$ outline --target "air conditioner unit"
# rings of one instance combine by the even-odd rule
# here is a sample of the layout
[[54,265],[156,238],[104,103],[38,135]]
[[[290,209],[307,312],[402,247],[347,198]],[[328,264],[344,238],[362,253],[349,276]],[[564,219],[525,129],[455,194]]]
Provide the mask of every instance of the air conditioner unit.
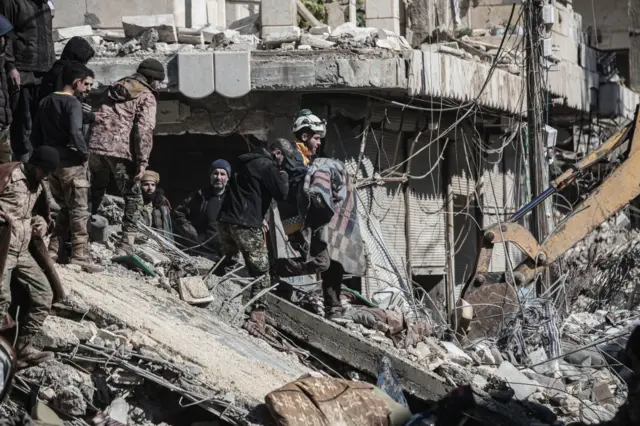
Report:
[[542,46],[543,56],[545,57],[549,57],[553,55],[553,46],[551,38],[544,38],[546,39],[542,39]]
[[547,125],[546,124],[542,130],[543,137],[543,141],[546,143],[546,147],[550,149],[555,147],[557,138],[557,133],[558,133],[557,129],[555,129]]
[[555,23],[555,7],[549,4],[547,4],[542,7],[542,20],[543,24],[550,26],[553,26]]

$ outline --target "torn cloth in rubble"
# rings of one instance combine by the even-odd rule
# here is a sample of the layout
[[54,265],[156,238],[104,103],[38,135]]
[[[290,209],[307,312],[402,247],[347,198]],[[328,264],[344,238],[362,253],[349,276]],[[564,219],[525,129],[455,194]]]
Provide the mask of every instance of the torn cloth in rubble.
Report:
[[355,189],[351,181],[344,164],[338,160],[326,158],[316,158],[309,167],[299,198],[299,208],[301,216],[305,218],[305,225],[313,230],[321,228],[320,239],[328,246],[329,256],[332,260],[341,264],[346,273],[361,276],[365,274],[366,265],[364,257],[364,244],[360,230],[357,209]]
[[355,322],[363,325],[368,328],[384,332],[393,342],[395,346],[400,348],[411,347],[422,341],[423,337],[429,333],[429,327],[426,323],[409,319],[406,315],[401,312],[386,310],[378,308],[362,307],[362,308],[350,310],[345,313],[345,317],[351,319]]
[[517,317],[513,323],[504,328],[498,343],[502,350],[511,351],[519,362],[524,363],[528,355],[527,347],[532,348],[543,347],[549,359],[555,358],[560,355],[560,345],[559,332],[556,325],[558,319],[554,308],[551,301],[539,298],[525,300],[523,307],[522,315]]

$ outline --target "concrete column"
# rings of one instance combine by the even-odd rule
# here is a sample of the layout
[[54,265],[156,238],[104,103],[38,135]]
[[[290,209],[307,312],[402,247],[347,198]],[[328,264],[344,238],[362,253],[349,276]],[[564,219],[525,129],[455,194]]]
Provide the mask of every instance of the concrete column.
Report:
[[217,26],[222,27],[227,27],[226,18],[226,0],[210,0],[206,2],[207,15],[208,23],[215,27]]
[[366,5],[366,23],[368,27],[391,30],[397,34],[400,34],[400,0],[367,0]]
[[182,28],[186,27],[186,0],[173,0],[173,13],[176,27],[182,27]]
[[295,0],[262,0],[261,10],[262,37],[264,42],[268,44],[294,41],[300,37],[300,31],[297,25],[297,8]]
[[200,28],[206,25],[208,20],[207,9],[207,0],[190,0],[186,2],[186,7],[187,18],[186,26],[189,28]]

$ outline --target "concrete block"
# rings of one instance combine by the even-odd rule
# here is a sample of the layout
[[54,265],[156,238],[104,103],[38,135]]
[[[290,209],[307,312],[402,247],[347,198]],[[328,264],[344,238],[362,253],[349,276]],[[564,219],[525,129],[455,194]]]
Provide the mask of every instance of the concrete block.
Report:
[[313,27],[309,29],[309,34],[316,35],[327,35],[331,34],[331,27],[328,25],[320,25],[322,26]]
[[215,88],[213,56],[213,52],[194,52],[184,53],[182,52],[178,54],[178,85],[179,91],[188,97],[196,99],[204,98],[214,92]]
[[264,44],[274,46],[289,42],[298,42],[301,35],[301,31],[299,27],[295,26],[263,26],[262,31],[262,40]]
[[149,15],[127,16],[122,16],[122,24],[126,37],[135,37],[148,30],[154,27],[157,31],[159,36],[159,41],[170,43],[177,43],[178,41],[174,16],[169,14],[165,15]]
[[389,18],[400,19],[400,0],[367,0],[366,7],[365,16],[367,20],[371,19],[382,18]]
[[81,26],[62,28],[56,29],[53,33],[54,41],[58,41],[65,40],[69,39],[75,36],[82,37],[89,37],[93,36],[93,31],[90,25]]
[[237,98],[248,94],[251,90],[251,63],[250,52],[225,52],[219,51],[214,53],[214,79],[216,82],[216,92],[223,96],[230,98]]
[[319,49],[327,49],[333,47],[335,43],[313,35],[307,33],[301,34],[300,43],[302,45],[308,45],[314,48]]
[[367,26],[379,29],[384,29],[392,31],[397,34],[400,34],[400,22],[399,18],[367,18],[366,21]]
[[514,391],[516,399],[521,400],[525,400],[537,390],[538,384],[527,377],[509,362],[506,361],[501,364],[496,373],[496,375],[509,384]]
[[295,0],[262,0],[261,9],[261,22],[262,26],[276,26],[280,27],[295,26],[297,22],[297,8]]

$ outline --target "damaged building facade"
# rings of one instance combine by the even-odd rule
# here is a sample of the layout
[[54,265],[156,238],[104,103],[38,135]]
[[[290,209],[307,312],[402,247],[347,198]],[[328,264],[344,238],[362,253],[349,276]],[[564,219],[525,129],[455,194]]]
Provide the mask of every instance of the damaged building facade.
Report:
[[[150,167],[160,173],[165,191],[173,204],[205,181],[210,160],[221,157],[231,161],[249,149],[252,142],[292,137],[290,127],[295,114],[304,107],[329,121],[323,149],[325,155],[345,160],[358,178],[358,199],[369,268],[362,282],[362,294],[388,306],[413,300],[450,309],[473,269],[483,228],[509,217],[530,197],[526,123],[527,105],[523,20],[520,6],[483,0],[457,5],[439,1],[403,3],[399,0],[368,0],[364,8],[339,2],[324,3],[320,14],[292,0],[232,1],[132,1],[108,3],[86,0],[84,8],[69,0],[60,0],[55,4],[58,54],[68,38],[78,35],[90,38],[98,54],[89,65],[96,73],[96,83],[106,85],[135,71],[140,59],[153,56],[167,65],[168,77],[158,107],[156,132]],[[546,40],[542,42],[545,67],[541,96],[548,108],[544,120],[560,147],[575,152],[583,131],[596,116],[611,119],[614,124],[632,118],[637,98],[628,88],[602,74],[601,53],[586,37],[581,17],[570,3],[556,2],[545,7]],[[503,271],[520,260],[516,247],[494,249],[490,270]],[[554,159],[553,145],[549,145],[548,161]]]

